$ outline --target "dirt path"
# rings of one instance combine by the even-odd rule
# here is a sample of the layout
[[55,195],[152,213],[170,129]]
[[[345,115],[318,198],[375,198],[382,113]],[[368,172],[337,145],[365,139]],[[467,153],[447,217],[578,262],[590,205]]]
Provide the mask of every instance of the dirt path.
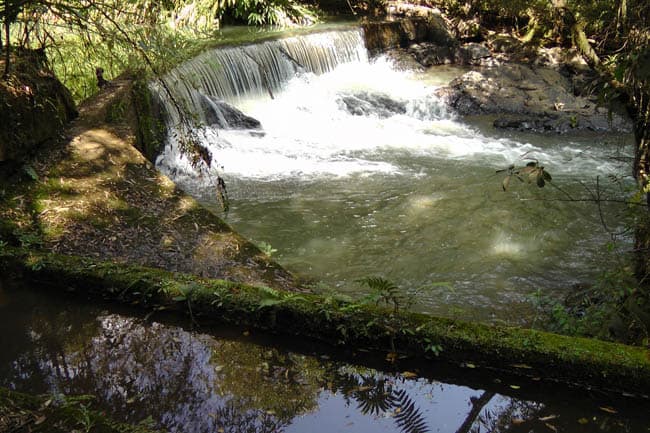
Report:
[[272,261],[254,245],[236,233],[226,224],[187,195],[177,189],[169,179],[157,171],[134,146],[135,137],[130,106],[131,85],[130,81],[116,81],[108,88],[79,107],[80,117],[69,125],[65,139],[59,144],[42,149],[30,166],[39,177],[22,175],[22,182],[14,183],[0,203],[0,216],[12,224],[13,242],[28,246],[41,246],[54,252],[131,263],[246,283],[301,291],[291,274]]

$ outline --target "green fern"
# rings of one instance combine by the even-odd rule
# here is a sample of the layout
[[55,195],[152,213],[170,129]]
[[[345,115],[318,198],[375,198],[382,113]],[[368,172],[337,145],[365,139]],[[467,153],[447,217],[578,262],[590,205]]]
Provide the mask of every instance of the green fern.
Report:
[[393,306],[393,312],[397,314],[400,304],[402,304],[403,298],[400,288],[390,281],[382,277],[366,277],[355,281],[371,289],[371,292],[366,299],[371,302],[378,304],[383,301],[388,306]]
[[269,307],[273,307],[290,301],[306,301],[306,299],[298,294],[284,293],[269,287],[262,286],[259,289],[262,298],[259,303],[258,309]]

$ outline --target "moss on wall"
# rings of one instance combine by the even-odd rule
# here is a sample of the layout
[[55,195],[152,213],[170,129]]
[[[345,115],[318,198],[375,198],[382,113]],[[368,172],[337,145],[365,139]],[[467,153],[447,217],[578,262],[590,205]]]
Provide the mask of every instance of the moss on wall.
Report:
[[131,98],[135,116],[136,146],[140,151],[148,160],[153,162],[163,149],[166,132],[163,109],[160,103],[152,94],[149,88],[145,77],[141,76],[134,80],[131,92]]
[[630,346],[590,339],[570,337],[515,327],[497,326],[440,318],[409,312],[394,312],[371,305],[340,300],[333,297],[289,292],[137,266],[98,261],[80,257],[28,252],[5,247],[1,262],[5,269],[48,287],[69,290],[143,306],[148,309],[164,308],[192,315],[193,319],[202,324],[233,323],[278,333],[312,338],[332,345],[340,345],[401,356],[432,358],[461,363],[468,362],[490,368],[604,389],[641,394],[650,389],[650,351],[646,348]]

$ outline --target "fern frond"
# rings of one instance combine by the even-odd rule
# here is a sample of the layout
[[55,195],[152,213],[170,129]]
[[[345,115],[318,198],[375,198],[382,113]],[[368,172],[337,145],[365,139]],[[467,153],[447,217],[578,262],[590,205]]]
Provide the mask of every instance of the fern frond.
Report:
[[405,433],[425,433],[429,431],[429,429],[423,416],[419,409],[411,399],[405,390],[402,389],[394,392],[392,396],[392,404],[395,409],[399,408],[399,410],[395,410],[395,421],[399,428]]

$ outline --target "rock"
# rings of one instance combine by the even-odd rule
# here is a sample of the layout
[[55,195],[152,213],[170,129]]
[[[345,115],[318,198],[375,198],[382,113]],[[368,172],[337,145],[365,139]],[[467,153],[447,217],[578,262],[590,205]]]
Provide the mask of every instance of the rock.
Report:
[[428,67],[438,65],[454,63],[456,58],[456,46],[440,45],[429,42],[422,42],[424,43],[414,44],[409,47],[408,51],[421,66]]
[[512,54],[519,53],[526,51],[526,47],[525,44],[516,38],[508,34],[490,34],[487,39],[487,43],[488,47],[492,53],[508,54]]
[[407,39],[401,28],[399,22],[371,22],[363,24],[365,43],[368,50],[371,54],[377,54],[389,49],[403,46],[407,44]]
[[577,96],[572,81],[555,68],[537,67],[519,64],[507,64],[496,68],[469,72],[453,81],[449,86],[438,90],[437,94],[445,100],[448,105],[460,115],[472,115],[495,114],[501,116],[494,121],[494,127],[527,131],[564,133],[579,130],[622,132],[630,132],[632,127],[630,119],[623,110],[612,110],[598,106],[597,101],[581,96]]
[[405,103],[394,99],[384,94],[375,94],[367,92],[359,92],[354,94],[341,96],[339,100],[339,104],[341,108],[353,115],[364,116],[369,116],[373,115],[382,118],[387,118],[399,114],[405,114],[406,110]]
[[215,125],[223,129],[261,129],[261,123],[257,120],[247,115],[238,109],[217,98],[205,95],[202,95],[201,101],[206,123],[211,126]]
[[459,46],[457,43],[453,44],[439,44],[431,42],[421,42],[423,43],[412,44],[407,50],[419,64],[425,67],[446,64],[473,65],[474,66],[496,66],[498,63],[492,56],[489,50],[484,45],[477,43],[467,43]]
[[410,18],[404,18],[397,21],[367,22],[363,24],[365,44],[371,54],[376,54],[381,53],[387,50],[400,47],[405,48],[414,43],[428,42],[441,46],[457,46],[458,43],[451,34],[443,18],[439,14],[431,13],[425,17],[418,16]]
[[464,44],[457,49],[455,53],[455,63],[462,65],[487,66],[495,66],[496,64],[491,53],[485,45],[472,42]]
[[384,52],[383,54],[390,59],[396,69],[404,71],[408,70],[411,71],[424,71],[424,65],[417,61],[408,49],[400,48],[394,48]]

